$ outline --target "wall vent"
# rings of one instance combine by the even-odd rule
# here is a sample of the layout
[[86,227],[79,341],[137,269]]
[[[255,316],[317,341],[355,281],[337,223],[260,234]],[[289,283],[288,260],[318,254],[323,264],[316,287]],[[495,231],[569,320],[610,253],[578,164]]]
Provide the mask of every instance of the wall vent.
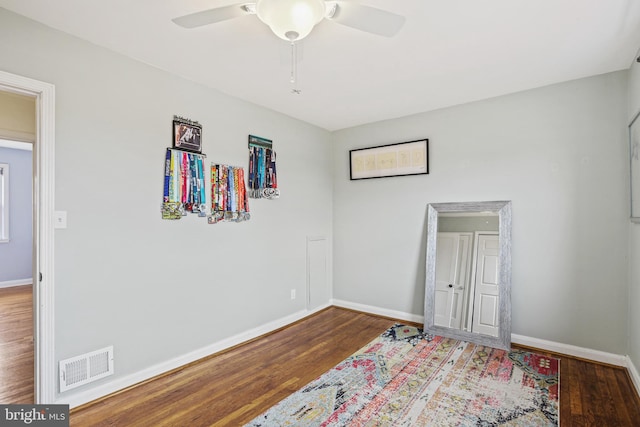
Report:
[[60,393],[74,388],[97,380],[113,374],[114,370],[113,345],[106,348],[63,360],[59,361]]

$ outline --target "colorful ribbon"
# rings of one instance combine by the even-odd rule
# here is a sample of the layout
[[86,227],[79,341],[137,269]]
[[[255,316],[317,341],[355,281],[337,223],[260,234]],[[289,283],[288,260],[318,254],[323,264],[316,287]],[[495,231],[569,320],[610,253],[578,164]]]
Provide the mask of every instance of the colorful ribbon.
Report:
[[245,221],[250,219],[249,208],[245,184],[243,168],[226,165],[216,164],[211,164],[211,214],[208,218],[208,221],[211,225],[221,221],[231,221],[238,222]]
[[206,216],[206,189],[203,164],[204,155],[168,148],[166,152],[162,215],[162,219],[179,219],[188,212],[196,213],[200,216]]
[[278,189],[276,170],[276,154],[274,150],[261,145],[255,145],[251,143],[249,145],[249,197],[254,198],[267,198],[271,199],[279,197],[280,193]]

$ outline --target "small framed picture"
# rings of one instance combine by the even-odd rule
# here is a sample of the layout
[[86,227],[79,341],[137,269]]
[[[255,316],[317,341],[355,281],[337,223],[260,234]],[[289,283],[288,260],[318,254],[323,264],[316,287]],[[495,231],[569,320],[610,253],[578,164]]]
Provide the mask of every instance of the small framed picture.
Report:
[[428,139],[419,140],[392,144],[374,147],[350,150],[350,179],[353,180],[399,176],[425,174],[429,173]]
[[202,153],[202,127],[198,122],[176,116],[174,116],[173,123],[173,147],[180,150],[188,151],[198,153]]

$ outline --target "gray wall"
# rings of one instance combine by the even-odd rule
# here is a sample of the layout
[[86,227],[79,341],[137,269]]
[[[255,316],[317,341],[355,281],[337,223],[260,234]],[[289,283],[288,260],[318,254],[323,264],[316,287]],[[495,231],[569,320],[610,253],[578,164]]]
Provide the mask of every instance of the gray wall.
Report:
[[10,175],[9,180],[9,233],[10,241],[6,243],[0,243],[0,285],[5,282],[29,280],[32,276],[32,187],[31,183],[32,171],[32,151],[13,149],[0,147],[0,162],[9,164]]
[[[628,230],[627,205],[626,72],[619,72],[570,82],[441,110],[339,131],[334,134],[334,298],[419,315],[423,311],[426,204],[435,202],[513,200],[513,333],[620,354],[626,354],[628,265],[627,260]],[[349,181],[348,150],[389,143],[415,140],[430,138],[430,175]]]
[[[56,359],[63,359],[114,344],[116,378],[139,371],[305,309],[306,294],[306,236],[332,236],[332,190],[330,133],[318,128],[225,95],[116,54],[0,9],[0,69],[56,85],[56,210],[68,211],[68,229],[55,230],[56,320],[55,329]],[[282,197],[277,200],[250,200],[252,219],[245,223],[206,224],[206,219],[191,216],[178,221],[161,221],[161,209],[165,148],[171,144],[171,121],[174,114],[197,120],[203,125],[203,149],[208,161],[246,166],[248,162],[247,136],[253,134],[272,139],[278,156],[278,180]],[[290,300],[290,289],[297,289],[297,300]]]
[[499,216],[491,216],[479,217],[475,216],[471,217],[453,217],[440,215],[438,219],[438,232],[463,232],[486,231],[493,231],[497,232],[499,229]]
[[[130,374],[303,309],[305,298],[305,236],[333,236],[334,298],[421,315],[424,295],[425,209],[427,203],[472,200],[513,200],[513,333],[622,354],[627,353],[627,334],[635,366],[640,362],[640,315],[625,310],[630,282],[632,308],[640,302],[640,268],[626,258],[640,253],[640,227],[628,223],[626,72],[613,73],[442,110],[340,131],[334,134],[164,73],[0,9],[0,69],[56,84],[56,209],[68,211],[69,229],[56,231],[56,358],[61,359],[114,344],[117,376]],[[208,225],[195,216],[174,222],[160,220],[164,148],[170,144],[170,119],[175,113],[200,121],[204,126],[203,150],[210,161],[247,165],[246,137],[250,133],[274,139],[282,197],[275,201],[251,201],[252,219],[248,223]],[[430,138],[430,175],[355,181],[348,180],[348,149],[426,138]],[[629,111],[640,109],[640,79],[631,78],[636,96]],[[298,298],[291,302],[288,291],[297,289]]]
[[[629,308],[629,356],[637,370],[640,369],[640,258],[640,224],[624,222],[629,226],[630,244],[629,249],[630,281],[629,296],[628,300]],[[629,125],[633,117],[640,112],[640,64],[634,61],[629,72],[629,97],[628,120]]]

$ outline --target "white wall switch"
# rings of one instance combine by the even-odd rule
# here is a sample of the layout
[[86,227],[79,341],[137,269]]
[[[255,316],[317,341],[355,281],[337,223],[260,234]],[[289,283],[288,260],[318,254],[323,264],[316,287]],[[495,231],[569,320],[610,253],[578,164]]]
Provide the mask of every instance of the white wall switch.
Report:
[[66,229],[67,227],[67,211],[55,211],[54,214],[54,228],[59,229]]
[[291,300],[294,300],[296,297],[296,291],[295,289],[291,289]]

